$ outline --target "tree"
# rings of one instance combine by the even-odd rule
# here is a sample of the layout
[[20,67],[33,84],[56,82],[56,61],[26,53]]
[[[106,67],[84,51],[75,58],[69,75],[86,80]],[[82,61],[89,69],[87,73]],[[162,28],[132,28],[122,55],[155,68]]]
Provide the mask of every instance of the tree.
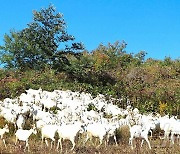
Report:
[[51,4],[48,8],[42,9],[39,11],[33,11],[33,22],[29,23],[26,28],[18,32],[14,31],[10,31],[10,34],[5,34],[4,38],[5,44],[0,47],[1,57],[1,62],[5,64],[5,67],[10,68],[17,68],[22,70],[31,69],[41,69],[47,66],[51,68],[59,70],[63,70],[69,63],[67,56],[67,54],[71,54],[75,56],[79,56],[77,51],[83,49],[83,45],[80,43],[71,43],[75,40],[74,36],[68,34],[66,30],[66,24],[61,13],[57,13],[54,7]]

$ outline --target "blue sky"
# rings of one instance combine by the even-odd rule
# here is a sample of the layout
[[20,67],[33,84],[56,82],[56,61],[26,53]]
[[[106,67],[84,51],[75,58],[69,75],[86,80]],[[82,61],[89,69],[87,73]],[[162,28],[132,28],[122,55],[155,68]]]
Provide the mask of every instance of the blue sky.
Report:
[[47,8],[49,4],[54,4],[57,11],[63,13],[68,27],[68,33],[74,35],[77,41],[83,42],[87,50],[90,51],[97,48],[100,43],[107,44],[108,42],[113,43],[118,40],[120,41],[124,40],[128,43],[126,50],[132,53],[137,53],[142,50],[148,52],[146,58],[163,59],[166,57],[170,57],[174,59],[180,58],[180,0],[75,0],[31,0],[27,1],[23,0],[1,0],[0,19],[0,45],[3,45],[3,37],[5,33],[9,33],[10,29],[21,30],[27,26],[32,20],[32,10],[39,10],[42,8]]

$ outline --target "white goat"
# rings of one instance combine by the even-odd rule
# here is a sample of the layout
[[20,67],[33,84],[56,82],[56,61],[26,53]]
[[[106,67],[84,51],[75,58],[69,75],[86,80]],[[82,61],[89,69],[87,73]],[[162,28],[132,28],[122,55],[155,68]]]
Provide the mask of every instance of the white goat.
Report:
[[1,139],[2,139],[5,146],[6,148],[6,144],[4,139],[3,136],[7,131],[8,134],[9,130],[7,123],[4,128],[0,129],[0,133]]
[[113,124],[108,124],[109,128],[107,132],[107,145],[109,141],[109,138],[113,136],[116,146],[118,145],[117,142],[116,133],[116,129],[119,128],[119,125]]
[[55,139],[54,137],[56,132],[57,132],[58,126],[56,125],[44,125],[41,130],[42,144],[45,137],[45,142],[48,147],[48,143],[46,139],[48,138],[52,140],[51,143],[51,149],[52,147],[52,142],[56,140]]
[[23,141],[27,142],[26,143],[25,149],[23,150],[25,150],[27,147],[29,152],[29,145],[28,140],[30,136],[32,133],[36,134],[37,132],[35,126],[33,126],[33,128],[29,130],[18,129],[15,134],[16,138],[16,140],[15,145],[16,145],[18,140]]
[[36,122],[36,128],[38,129],[40,129],[45,125],[47,124],[42,120],[39,120],[37,121]]
[[[133,145],[132,141],[133,143],[133,138],[140,138],[142,139],[141,146],[141,148],[145,139],[148,144],[150,150],[151,148],[150,143],[148,139],[148,134],[151,128],[151,125],[147,125],[143,127],[140,125],[135,125],[131,127],[130,128],[130,133],[129,144],[130,144],[132,149],[133,149]],[[154,129],[154,126],[153,127]]]
[[50,98],[43,98],[39,101],[44,105],[44,112],[47,107],[48,111],[51,110],[49,109],[55,106],[56,106],[56,102]]
[[160,139],[165,139],[169,139],[170,131],[171,120],[169,118],[167,114],[166,116],[160,117],[159,120],[160,125],[160,129],[164,131],[164,137],[162,138],[160,136]]
[[37,120],[41,120],[44,119],[44,120],[51,114],[48,112],[42,111],[38,109],[36,111],[35,109],[32,113],[33,119],[33,121]]
[[[177,139],[178,138],[180,137],[180,122],[179,121],[175,121],[173,123],[172,122],[170,127],[171,133],[171,138],[172,144],[174,144],[175,136],[173,135],[177,135]],[[179,143],[180,145],[180,142]]]
[[23,116],[23,115],[20,114],[18,117],[18,118],[16,122],[17,128],[19,129],[23,129],[24,123],[25,125],[25,120]]
[[162,130],[164,130],[164,137],[162,138],[160,136],[160,139],[165,139],[164,140],[165,143],[165,140],[169,140],[169,136],[171,133],[171,138],[170,138],[173,144],[174,144],[174,140],[175,140],[174,136],[175,134],[178,135],[179,138],[180,132],[180,122],[177,121],[174,116],[170,118],[167,116],[166,116],[159,118],[161,131]]
[[16,112],[12,109],[5,108],[1,108],[2,112],[1,110],[1,116],[2,116],[9,122],[10,122],[14,124],[14,127],[16,127],[16,123],[15,125],[16,121],[16,116],[17,118]]
[[58,145],[57,144],[57,149],[59,148],[59,144],[60,144],[61,152],[62,150],[62,144],[61,140],[63,139],[67,139],[70,140],[73,146],[72,146],[71,150],[73,150],[75,146],[75,141],[74,141],[76,136],[79,131],[81,131],[81,134],[84,130],[82,129],[84,128],[81,122],[77,122],[73,124],[62,125],[58,127],[58,131],[57,131],[59,136]]
[[91,141],[92,140],[92,136],[97,137],[99,138],[100,144],[98,145],[99,147],[102,143],[104,137],[107,133],[107,131],[104,124],[98,123],[91,123],[93,124],[88,124],[86,128],[87,133],[86,135],[86,139],[84,143],[84,144],[88,141],[89,137]]
[[33,104],[35,100],[34,99],[32,96],[24,93],[22,93],[19,97],[19,102],[31,104],[32,102]]

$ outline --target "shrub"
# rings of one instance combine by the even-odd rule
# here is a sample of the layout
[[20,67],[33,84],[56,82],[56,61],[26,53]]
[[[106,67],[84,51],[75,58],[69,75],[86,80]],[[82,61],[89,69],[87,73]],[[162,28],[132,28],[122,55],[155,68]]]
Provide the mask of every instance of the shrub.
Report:
[[91,111],[92,110],[97,111],[97,109],[94,104],[91,103],[89,104],[88,105],[87,111]]
[[0,128],[3,128],[7,123],[7,122],[4,117],[0,116]]
[[130,136],[130,133],[129,126],[125,125],[123,126],[119,127],[121,128],[116,129],[116,132],[117,140],[125,144],[128,144]]

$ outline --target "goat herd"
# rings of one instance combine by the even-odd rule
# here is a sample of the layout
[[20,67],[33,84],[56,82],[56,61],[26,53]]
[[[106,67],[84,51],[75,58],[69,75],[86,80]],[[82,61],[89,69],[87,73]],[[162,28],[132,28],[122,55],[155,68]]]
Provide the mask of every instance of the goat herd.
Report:
[[[0,116],[4,118],[8,124],[7,124],[0,129],[0,135],[5,147],[6,147],[6,142],[2,135],[9,132],[9,128],[8,126],[11,122],[14,126],[15,130],[16,145],[18,140],[26,142],[25,151],[29,146],[28,140],[32,133],[36,134],[39,130],[41,133],[42,145],[45,139],[45,144],[49,147],[48,140],[51,140],[51,145],[56,142],[55,136],[56,132],[58,134],[57,149],[62,151],[62,141],[66,139],[71,141],[72,145],[71,151],[76,146],[75,138],[78,133],[85,133],[82,144],[85,145],[87,141],[92,139],[92,137],[99,137],[99,147],[104,141],[107,145],[111,136],[114,140],[114,144],[118,145],[116,138],[116,130],[125,125],[129,126],[130,133],[129,144],[133,150],[133,138],[142,138],[141,147],[144,140],[148,143],[149,148],[151,149],[151,145],[148,138],[149,133],[152,136],[154,130],[159,126],[164,132],[162,139],[168,139],[173,145],[175,141],[180,145],[180,120],[175,117],[163,116],[151,114],[142,115],[137,108],[132,109],[132,108],[129,104],[125,110],[112,103],[115,101],[121,102],[121,99],[117,100],[112,98],[106,99],[105,96],[100,94],[94,98],[90,94],[82,92],[83,93],[69,91],[55,90],[51,92],[40,89],[36,90],[30,89],[18,97],[13,99],[7,98],[0,102]],[[30,118],[33,122],[30,129],[25,129],[27,119]],[[104,116],[106,115],[110,115],[110,117]]]

